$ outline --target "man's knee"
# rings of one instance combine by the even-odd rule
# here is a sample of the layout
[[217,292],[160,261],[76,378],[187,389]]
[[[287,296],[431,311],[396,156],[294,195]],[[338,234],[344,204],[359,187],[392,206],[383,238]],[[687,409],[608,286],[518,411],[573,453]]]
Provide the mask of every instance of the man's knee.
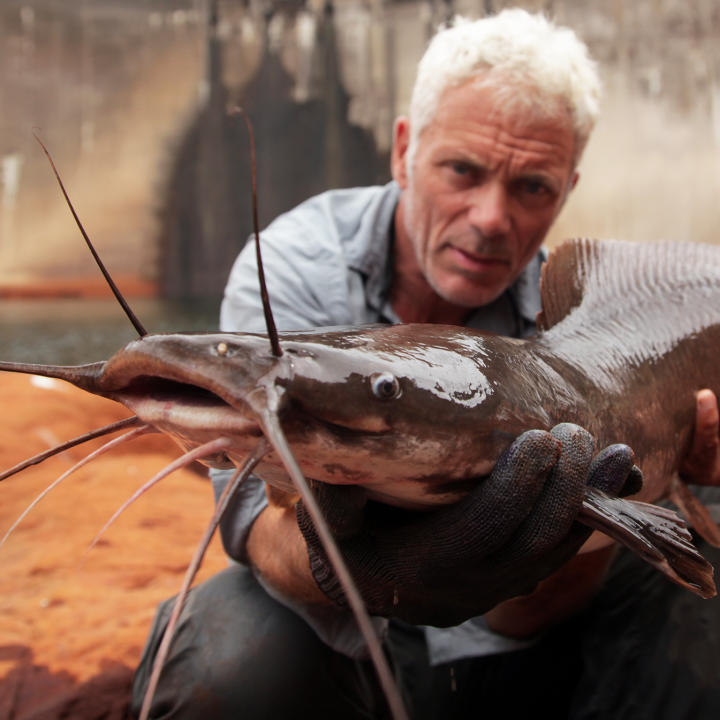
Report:
[[[151,718],[180,717],[184,718],[233,717],[297,717],[298,704],[307,703],[321,711],[323,707],[336,709],[345,702],[345,688],[350,703],[356,682],[353,676],[360,665],[335,653],[322,643],[303,620],[266,594],[246,568],[234,566],[213,577],[192,591],[181,617],[170,652],[163,669],[153,703]],[[153,662],[171,611],[173,599],[160,606],[136,676],[133,688],[133,710],[138,713],[149,679]],[[339,676],[349,679],[346,683],[336,681]]]

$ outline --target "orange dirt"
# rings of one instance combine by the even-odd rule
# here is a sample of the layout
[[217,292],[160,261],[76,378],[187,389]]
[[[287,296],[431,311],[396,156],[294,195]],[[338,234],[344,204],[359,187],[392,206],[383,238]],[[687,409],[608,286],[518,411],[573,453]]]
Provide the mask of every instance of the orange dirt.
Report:
[[[158,602],[178,591],[189,559],[212,513],[212,493],[207,478],[186,469],[163,480],[116,521],[80,567],[86,548],[102,525],[131,493],[179,453],[172,442],[154,434],[112,451],[69,477],[36,506],[0,549],[0,717],[15,720],[54,720],[61,717],[76,720],[118,720],[126,717],[130,682]],[[40,387],[32,376],[0,373],[0,469],[10,466],[57,443],[126,416],[129,412],[115,403],[92,396],[57,380]],[[5,481],[0,488],[0,535],[5,532],[38,492],[89,451],[81,445]],[[201,572],[201,579],[226,566],[218,538],[214,540]]]

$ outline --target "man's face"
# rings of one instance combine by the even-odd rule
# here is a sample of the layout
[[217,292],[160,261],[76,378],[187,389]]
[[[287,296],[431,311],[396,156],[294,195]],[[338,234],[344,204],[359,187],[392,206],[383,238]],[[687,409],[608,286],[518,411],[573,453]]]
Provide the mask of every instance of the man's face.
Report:
[[400,118],[396,124],[392,163],[393,175],[403,190],[398,211],[398,240],[411,243],[419,268],[432,289],[446,301],[464,307],[483,306],[497,297],[512,283],[535,254],[578,176],[574,173],[574,136],[570,119],[533,121],[496,112],[495,90],[469,82],[444,92],[434,120],[421,131],[411,173],[406,172],[405,161],[409,137],[408,119]]

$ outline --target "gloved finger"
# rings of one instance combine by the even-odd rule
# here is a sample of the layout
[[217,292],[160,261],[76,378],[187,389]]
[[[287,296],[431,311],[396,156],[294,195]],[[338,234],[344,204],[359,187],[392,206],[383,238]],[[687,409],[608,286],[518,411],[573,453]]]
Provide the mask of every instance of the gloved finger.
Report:
[[584,486],[588,478],[588,473],[594,450],[594,440],[591,434],[579,425],[565,422],[557,425],[551,429],[551,435],[562,443],[561,455],[555,470],[565,479],[574,485],[580,483]]
[[[438,512],[438,519],[446,529],[437,528],[435,532],[454,535],[454,543],[463,543],[458,552],[474,552],[473,548],[482,549],[482,555],[490,553],[507,541],[531,510],[541,492],[547,476],[560,457],[560,443],[546,431],[532,430],[521,434],[501,456],[491,474],[471,495],[456,504]],[[464,528],[461,534],[457,528]]]
[[521,556],[540,556],[549,551],[566,537],[580,509],[589,473],[594,447],[594,440],[588,432],[579,426],[571,423],[564,423],[554,427],[551,431],[551,435],[562,443],[560,458],[550,474],[538,499],[530,515],[513,541],[513,552]]
[[637,465],[633,465],[629,473],[625,483],[618,493],[619,497],[625,497],[633,495],[637,493],[642,489],[644,482],[644,476],[641,470]]
[[[367,500],[366,493],[363,488],[353,485],[336,485],[310,480],[309,484],[332,533],[339,539],[349,538],[359,532],[363,524],[364,510]],[[303,503],[299,501],[296,508],[296,514],[301,530],[311,521]]]
[[642,473],[634,464],[634,454],[631,448],[624,444],[614,444],[605,448],[595,456],[590,467],[588,485],[594,487],[614,496],[621,493],[625,495],[633,494],[642,488]]

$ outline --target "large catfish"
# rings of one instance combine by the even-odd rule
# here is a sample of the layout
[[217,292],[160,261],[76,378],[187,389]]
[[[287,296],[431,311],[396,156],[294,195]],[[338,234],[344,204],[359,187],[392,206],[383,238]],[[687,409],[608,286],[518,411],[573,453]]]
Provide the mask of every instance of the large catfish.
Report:
[[[586,427],[602,447],[618,441],[632,445],[646,480],[634,501],[622,500],[588,489],[578,519],[628,546],[675,581],[705,598],[716,594],[712,568],[693,547],[690,534],[675,513],[644,503],[672,497],[706,539],[718,545],[720,531],[677,474],[692,429],[696,389],[720,389],[714,353],[720,346],[720,248],[685,245],[642,246],[611,242],[573,241],[557,249],[543,269],[540,333],[532,340],[513,340],[456,327],[409,325],[291,333],[267,336],[239,333],[147,335],[129,312],[142,336],[106,361],[73,368],[0,362],[0,369],[62,378],[86,390],[125,404],[143,423],[174,438],[184,449],[202,453],[201,461],[215,467],[244,466],[244,474],[263,456],[255,471],[272,486],[302,494],[359,623],[395,719],[408,717],[360,597],[302,474],[318,482],[359,485],[374,499],[417,510],[455,501],[490,472],[501,452],[523,431],[571,421]],[[189,571],[161,644],[140,716],[146,717],[193,571]],[[257,442],[264,433],[275,450]],[[217,525],[217,511],[208,532]]]
[[[696,390],[705,386],[720,392],[720,378],[715,355],[720,343],[720,248],[696,245],[647,245],[581,240],[568,242],[553,253],[543,270],[540,333],[530,340],[510,339],[457,327],[434,325],[407,325],[280,333],[281,356],[273,354],[264,335],[233,333],[149,335],[130,343],[107,361],[72,368],[0,363],[2,369],[61,377],[89,391],[123,403],[143,421],[190,449],[222,436],[228,441],[222,451],[202,461],[217,468],[238,465],[249,455],[264,431],[275,445],[280,426],[303,475],[318,482],[361,485],[373,499],[417,510],[455,501],[490,472],[502,451],[524,430],[570,421],[589,429],[601,447],[620,441],[632,446],[644,475],[643,487],[634,499],[652,503],[670,496],[708,540],[718,545],[720,534],[703,507],[676,475],[693,427]],[[672,578],[706,597],[715,594],[711,568],[688,561],[686,537],[667,531],[683,550],[654,547],[643,526],[668,524],[665,512],[588,492],[579,520],[601,529],[654,562]],[[270,484],[292,492],[284,451],[268,453],[254,471]]]

